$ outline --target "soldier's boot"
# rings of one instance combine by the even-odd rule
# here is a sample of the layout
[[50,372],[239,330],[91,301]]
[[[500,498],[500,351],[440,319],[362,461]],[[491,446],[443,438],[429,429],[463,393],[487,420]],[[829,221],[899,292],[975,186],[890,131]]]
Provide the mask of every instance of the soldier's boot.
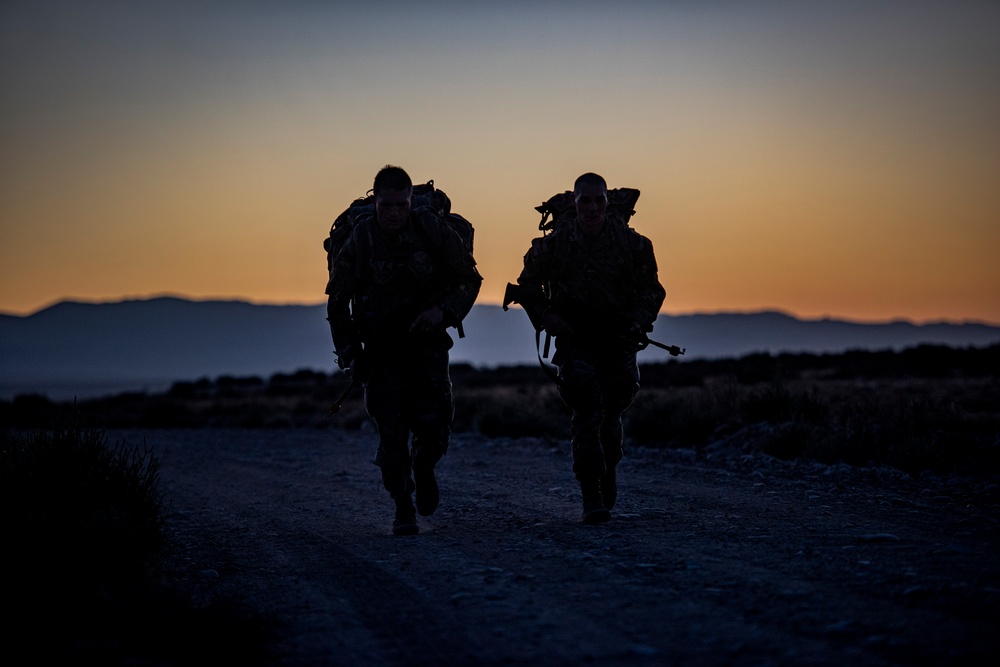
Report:
[[419,533],[419,527],[416,520],[416,512],[409,491],[397,493],[393,498],[395,502],[395,516],[393,524],[393,535],[415,535]]
[[608,465],[605,474],[601,480],[601,489],[604,507],[608,510],[613,509],[616,502],[617,492],[616,471],[614,465]]
[[421,467],[414,470],[414,478],[416,489],[416,508],[420,515],[425,516],[431,515],[437,508],[439,503],[439,487],[435,476],[433,467]]
[[611,516],[609,510],[605,507],[602,495],[600,479],[590,479],[592,480],[581,481],[581,487],[583,498],[583,513],[582,520],[584,524],[593,525],[604,523],[610,520]]

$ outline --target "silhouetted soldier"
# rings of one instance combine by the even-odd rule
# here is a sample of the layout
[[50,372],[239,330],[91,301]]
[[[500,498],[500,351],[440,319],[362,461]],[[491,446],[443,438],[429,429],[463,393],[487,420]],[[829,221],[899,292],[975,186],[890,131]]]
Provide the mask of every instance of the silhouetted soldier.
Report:
[[[386,166],[376,174],[373,187],[374,217],[370,222],[357,224],[334,259],[327,288],[328,316],[339,365],[350,370],[353,380],[365,383],[365,407],[378,428],[379,443],[375,464],[380,466],[383,484],[395,503],[394,535],[418,534],[415,510],[426,516],[436,511],[440,494],[433,469],[448,447],[454,410],[448,351],[454,343],[445,328],[459,325],[475,303],[482,282],[472,255],[458,234],[429,208],[411,210],[413,188],[411,178],[400,167]],[[410,495],[416,489],[416,509]]]
[[589,172],[579,177],[574,185],[575,219],[558,226],[552,234],[534,239],[517,282],[525,296],[520,302],[532,319],[555,337],[556,350],[552,361],[559,369],[559,391],[563,400],[572,411],[573,470],[582,488],[584,523],[593,524],[608,521],[617,496],[616,467],[622,457],[623,430],[621,417],[638,392],[639,373],[636,361],[637,344],[652,327],[666,294],[658,280],[656,262],[651,242],[627,226],[623,220],[608,215],[608,190],[604,178]]

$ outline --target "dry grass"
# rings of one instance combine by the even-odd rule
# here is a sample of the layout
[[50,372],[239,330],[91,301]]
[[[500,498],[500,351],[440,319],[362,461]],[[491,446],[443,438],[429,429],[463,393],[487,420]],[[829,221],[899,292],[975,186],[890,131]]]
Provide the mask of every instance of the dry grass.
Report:
[[[852,352],[841,355],[751,355],[740,359],[677,361],[642,366],[642,389],[626,416],[626,436],[641,446],[698,448],[725,443],[787,459],[802,457],[824,462],[889,465],[915,475],[922,471],[997,474],[1000,468],[1000,345],[985,349],[924,346],[900,352]],[[273,428],[297,427],[358,429],[367,422],[360,388],[352,392],[335,415],[328,410],[349,384],[343,373],[302,372],[274,375],[270,379],[225,377],[177,383],[164,395],[126,394],[80,403],[79,409],[107,427],[205,428],[222,427]],[[527,366],[482,370],[458,364],[452,370],[456,400],[455,432],[477,432],[488,437],[568,438],[569,415],[554,386],[537,367]],[[59,406],[41,397],[24,396],[0,405],[0,419],[9,425],[28,426]]]
[[8,658],[31,664],[147,664],[165,665],[256,664],[268,629],[261,619],[237,605],[216,600],[196,604],[172,555],[172,544],[164,526],[158,483],[159,462],[146,448],[122,442],[110,443],[100,429],[81,426],[80,415],[66,410],[45,429],[18,433],[7,431],[0,433],[0,502],[4,543],[3,592],[2,605]]

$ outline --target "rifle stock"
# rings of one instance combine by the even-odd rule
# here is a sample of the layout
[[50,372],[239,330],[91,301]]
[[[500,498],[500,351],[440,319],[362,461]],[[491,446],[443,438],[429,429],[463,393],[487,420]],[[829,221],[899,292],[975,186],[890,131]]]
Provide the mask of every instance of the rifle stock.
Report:
[[515,303],[521,305],[536,331],[543,329],[543,325],[538,314],[540,304],[537,303],[538,299],[533,297],[523,286],[511,283],[507,283],[502,307],[504,311],[508,311],[510,303]]

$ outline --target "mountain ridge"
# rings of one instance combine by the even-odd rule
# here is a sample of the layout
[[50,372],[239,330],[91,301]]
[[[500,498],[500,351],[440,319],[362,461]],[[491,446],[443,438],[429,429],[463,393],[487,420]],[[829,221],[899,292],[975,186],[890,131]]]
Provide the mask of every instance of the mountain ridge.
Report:
[[[81,397],[120,391],[153,391],[168,388],[172,382],[219,376],[263,376],[305,369],[333,372],[336,368],[324,305],[267,305],[238,300],[192,300],[172,295],[107,302],[62,301],[26,316],[0,314],[0,398],[7,399],[20,393],[44,393],[54,398]],[[681,359],[738,357],[756,353],[837,353],[855,349],[901,349],[921,344],[937,344],[957,347],[990,345],[1000,341],[1000,327],[976,322],[933,322],[919,325],[902,319],[884,323],[863,323],[829,318],[806,320],[776,309],[749,313],[729,312],[658,316],[651,338],[687,349]],[[476,305],[464,323],[467,338],[456,340],[451,361],[485,367],[537,363],[534,332],[523,310],[517,307],[505,312],[500,306]],[[639,356],[643,364],[670,359],[665,351],[650,347]]]

